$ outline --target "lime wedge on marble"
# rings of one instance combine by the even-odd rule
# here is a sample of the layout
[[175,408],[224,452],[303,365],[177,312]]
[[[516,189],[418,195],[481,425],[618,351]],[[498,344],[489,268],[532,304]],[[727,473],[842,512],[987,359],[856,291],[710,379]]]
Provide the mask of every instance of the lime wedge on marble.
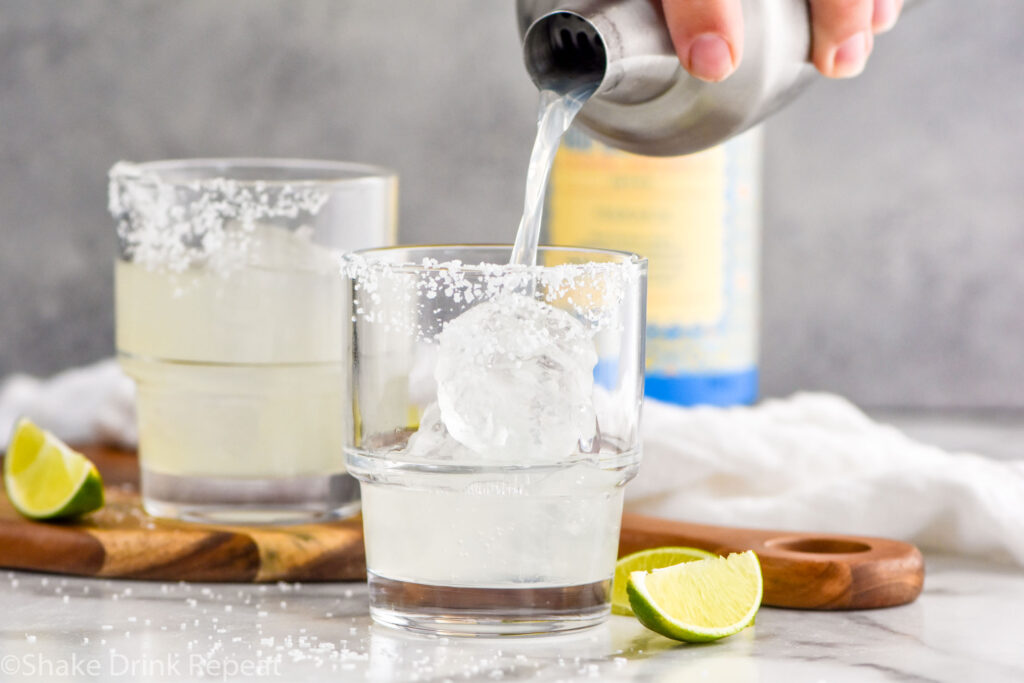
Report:
[[689,642],[706,642],[734,634],[752,624],[761,602],[763,587],[759,561],[752,550],[726,557],[714,557],[650,571],[631,572],[626,588],[632,609],[639,620],[650,629],[672,639]]

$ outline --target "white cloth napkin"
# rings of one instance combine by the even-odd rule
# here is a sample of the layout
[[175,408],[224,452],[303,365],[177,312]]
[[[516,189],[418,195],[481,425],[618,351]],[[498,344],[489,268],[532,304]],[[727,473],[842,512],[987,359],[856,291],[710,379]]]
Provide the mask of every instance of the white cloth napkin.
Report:
[[1004,462],[966,453],[953,454],[913,441],[894,428],[876,423],[846,400],[829,394],[798,394],[786,400],[770,400],[752,408],[708,408],[686,409],[655,401],[645,401],[642,431],[644,456],[638,476],[626,489],[626,509],[632,512],[718,525],[871,535],[911,541],[923,549],[984,557],[1024,565],[1024,460]]
[[[766,401],[756,407],[687,409],[653,400],[645,402],[642,434],[644,457],[637,478],[626,487],[626,509],[633,512],[709,524],[885,536],[914,542],[924,549],[970,555],[1024,564],[1024,461],[1004,462],[966,453],[953,454],[913,441],[894,428],[874,422],[845,399],[829,394],[798,394],[788,399]],[[102,442],[129,447],[137,443],[133,385],[112,359],[41,380],[15,374],[0,385],[0,443],[4,443],[17,417],[27,416],[71,443]]]
[[45,381],[21,374],[12,375],[0,384],[0,446],[5,447],[17,418],[26,417],[70,443],[101,443],[126,447],[135,447],[137,436],[133,382],[124,375],[115,360],[104,360],[89,366],[67,370]]

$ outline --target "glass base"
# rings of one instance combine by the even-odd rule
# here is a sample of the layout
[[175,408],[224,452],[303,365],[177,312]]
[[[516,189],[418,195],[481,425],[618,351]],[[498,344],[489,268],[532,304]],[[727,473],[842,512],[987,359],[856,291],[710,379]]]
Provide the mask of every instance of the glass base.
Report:
[[450,636],[489,637],[500,636],[526,636],[569,632],[589,628],[603,623],[609,617],[610,581],[601,581],[579,585],[528,587],[478,587],[430,585],[388,579],[368,572],[371,617],[379,624],[411,632]]
[[187,476],[170,475],[149,470],[143,467],[141,471],[142,504],[147,513],[155,517],[214,524],[269,525],[314,523],[353,516],[360,511],[359,483],[350,475],[343,472],[334,474],[283,478],[242,478]]

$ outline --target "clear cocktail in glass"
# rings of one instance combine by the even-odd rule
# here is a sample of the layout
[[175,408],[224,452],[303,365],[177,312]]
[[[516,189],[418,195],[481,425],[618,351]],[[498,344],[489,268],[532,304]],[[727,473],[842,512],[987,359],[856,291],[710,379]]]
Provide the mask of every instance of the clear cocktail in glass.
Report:
[[110,172],[110,208],[118,223],[119,257],[116,263],[116,341],[121,366],[136,381],[142,497],[146,511],[157,516],[220,522],[299,522],[354,513],[358,508],[358,486],[344,470],[344,401],[350,361],[345,345],[350,290],[340,270],[340,251],[393,243],[395,228],[396,178],[387,170],[354,164],[293,160],[210,159],[118,164]]
[[547,633],[589,627],[607,618],[625,483],[634,476],[640,459],[638,430],[643,380],[643,347],[646,262],[636,256],[612,251],[541,248],[538,267],[507,266],[509,247],[397,247],[358,253],[348,266],[353,282],[353,325],[352,428],[346,447],[348,468],[361,483],[371,614],[377,622],[409,630],[460,635],[505,635]]

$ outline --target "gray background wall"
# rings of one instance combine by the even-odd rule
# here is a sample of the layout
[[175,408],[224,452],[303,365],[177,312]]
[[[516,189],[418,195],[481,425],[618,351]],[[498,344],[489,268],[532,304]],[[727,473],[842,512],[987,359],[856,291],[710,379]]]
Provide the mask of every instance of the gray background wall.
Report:
[[[105,171],[115,160],[204,155],[277,155],[330,157],[385,163],[401,173],[401,235],[406,241],[443,240],[507,241],[517,222],[537,98],[520,64],[511,0],[177,0],[173,2],[93,0],[0,0],[0,376],[13,371],[48,373],[112,353],[112,226],[106,211]],[[973,3],[931,0],[879,41],[867,74],[852,82],[821,84],[769,124],[767,138],[764,255],[764,391],[771,396],[808,388],[838,391],[868,406],[1024,407],[1024,56],[1024,3],[1014,0]]]

